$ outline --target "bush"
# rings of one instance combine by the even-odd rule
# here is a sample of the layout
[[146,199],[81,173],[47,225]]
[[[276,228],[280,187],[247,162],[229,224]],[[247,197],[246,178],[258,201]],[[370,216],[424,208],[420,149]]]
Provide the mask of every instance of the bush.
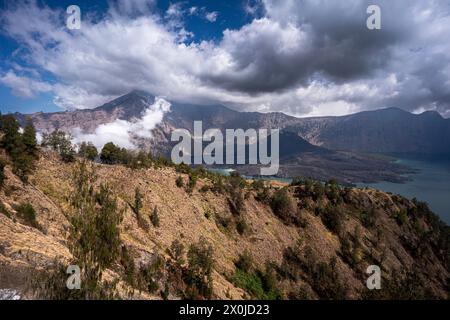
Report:
[[184,181],[182,177],[180,176],[178,176],[176,180],[176,185],[179,189],[180,188],[184,187]]
[[170,257],[174,260],[176,264],[180,267],[184,264],[184,255],[185,249],[183,244],[177,239],[173,241],[170,247],[169,252]]
[[[280,275],[283,277],[291,280],[297,282],[301,279],[305,279],[317,295],[318,295],[319,299],[331,299],[342,300],[346,298],[348,288],[340,279],[339,273],[336,267],[337,260],[333,257],[329,262],[317,261],[318,259],[310,247],[301,250],[297,247],[287,247],[283,254],[283,261],[279,269]],[[306,273],[306,278],[305,278],[304,273]]]
[[16,210],[19,217],[23,219],[25,223],[26,224],[37,229],[40,229],[40,226],[36,219],[36,212],[32,205],[31,204],[27,202],[28,203],[23,203],[18,206]]
[[213,290],[212,273],[215,261],[213,257],[214,253],[213,248],[202,236],[197,243],[191,245],[188,252],[188,281],[189,288],[188,296],[192,297],[201,296],[199,297],[211,298]]
[[398,224],[399,225],[401,226],[407,224],[409,220],[407,214],[408,213],[404,210],[399,211],[401,212],[396,213],[395,218]]
[[243,218],[240,218],[236,223],[236,229],[239,234],[242,235],[246,232],[249,228],[246,222]]
[[6,175],[5,174],[4,169],[6,165],[6,161],[4,159],[0,158],[0,188],[2,188],[6,179]]
[[363,210],[360,214],[360,220],[363,226],[366,228],[370,229],[375,227],[375,225],[377,217],[377,213],[374,208],[370,210]]
[[159,218],[158,211],[157,207],[155,207],[151,214],[150,219],[154,227],[158,227],[160,226],[160,222]]
[[284,189],[277,190],[272,196],[270,200],[270,205],[275,215],[281,219],[284,223],[289,224],[301,225],[301,220],[297,212],[297,208],[293,202],[293,200],[290,196],[287,189],[283,188]]
[[250,271],[253,266],[253,260],[250,255],[248,251],[243,252],[245,253],[240,254],[238,259],[235,263],[235,266],[239,269],[246,272]]
[[165,261],[163,257],[157,254],[156,254],[152,261],[147,264],[140,269],[140,286],[145,289],[150,293],[155,293],[159,288],[159,283],[162,278],[164,273]]
[[325,209],[320,211],[320,216],[323,223],[328,229],[338,235],[341,233],[345,217],[344,213],[340,207],[334,207],[330,205],[329,205],[325,207]]
[[267,270],[264,272],[258,269],[254,270],[245,270],[237,268],[235,273],[232,277],[232,282],[238,287],[242,288],[247,292],[254,298],[260,300],[272,300],[281,299],[281,295],[276,287],[276,283],[273,274],[271,270]]
[[132,286],[136,285],[135,284],[135,266],[134,261],[130,255],[129,251],[125,245],[122,245],[120,262],[123,267],[124,267],[124,271],[125,281]]
[[270,197],[269,188],[265,187],[260,188],[255,197],[255,199],[258,201],[265,204],[270,204]]

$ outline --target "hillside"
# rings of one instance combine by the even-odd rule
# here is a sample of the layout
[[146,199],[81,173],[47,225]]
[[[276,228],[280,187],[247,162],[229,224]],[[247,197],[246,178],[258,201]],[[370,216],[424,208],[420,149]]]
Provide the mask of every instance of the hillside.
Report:
[[[448,228],[421,203],[375,190],[342,188],[332,183],[325,186],[311,181],[300,181],[295,185],[249,183],[234,177],[225,179],[211,174],[154,162],[150,168],[133,169],[118,165],[91,164],[96,172],[95,191],[104,182],[123,210],[123,219],[119,226],[121,255],[111,265],[103,276],[104,280],[117,279],[119,297],[141,299],[182,298],[193,294],[186,276],[191,268],[185,251],[198,241],[211,244],[214,263],[211,270],[212,290],[210,298],[229,299],[264,298],[301,299],[419,298],[430,297],[448,299],[449,247]],[[9,163],[5,168],[6,180],[0,190],[0,289],[16,290],[22,298],[33,298],[39,293],[29,286],[37,276],[52,269],[56,259],[66,264],[73,258],[68,241],[71,230],[71,207],[69,199],[78,192],[71,181],[80,159],[73,163],[63,163],[53,151],[40,149],[35,169],[28,179],[29,183],[24,183],[13,174]],[[382,290],[376,293],[370,292],[365,287],[366,269],[371,263],[382,267]],[[138,216],[133,209],[136,187],[142,192],[142,208]],[[36,222],[24,216],[21,208],[27,202],[35,209]],[[186,250],[180,254],[184,261],[178,264],[172,245],[177,239]],[[154,226],[153,215],[156,207],[160,226]]]

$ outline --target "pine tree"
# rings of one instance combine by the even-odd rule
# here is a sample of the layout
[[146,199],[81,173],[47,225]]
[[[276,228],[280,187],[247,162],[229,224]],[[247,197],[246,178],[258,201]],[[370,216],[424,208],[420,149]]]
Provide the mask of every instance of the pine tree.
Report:
[[[6,115],[1,118],[3,136],[0,144],[11,158],[13,171],[22,181],[26,182],[29,174],[33,169],[33,161],[37,151],[36,146],[32,147],[36,140],[34,127],[27,125],[28,129],[27,130],[26,135],[19,132],[19,124],[13,115]],[[31,149],[26,148],[28,143],[28,145]],[[35,150],[31,153],[32,148]]]
[[2,132],[4,133],[3,137],[1,141],[1,145],[5,150],[8,154],[12,156],[13,154],[23,150],[23,147],[20,133],[19,132],[19,124],[15,118],[11,115],[2,116]]
[[139,218],[140,214],[140,210],[142,209],[143,205],[143,200],[142,202],[143,196],[140,192],[139,188],[136,188],[135,191],[135,196],[134,205],[133,209],[137,217],[138,216]]
[[25,152],[29,155],[33,157],[37,157],[37,147],[36,132],[35,128],[31,119],[28,119],[23,133],[22,138],[25,148]]
[[98,154],[97,148],[90,142],[89,143],[83,142],[80,145],[78,153],[78,155],[84,158],[89,160],[94,161]]

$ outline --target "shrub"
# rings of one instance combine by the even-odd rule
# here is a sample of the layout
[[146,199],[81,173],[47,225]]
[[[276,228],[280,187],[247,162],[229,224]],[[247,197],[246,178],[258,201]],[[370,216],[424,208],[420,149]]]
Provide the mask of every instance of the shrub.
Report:
[[176,185],[179,189],[180,188],[184,187],[184,181],[182,177],[180,176],[178,176],[176,180]]
[[253,298],[260,300],[273,300],[280,299],[281,295],[276,287],[275,281],[274,281],[272,273],[268,271],[263,272],[258,269],[250,271],[245,271],[241,269],[237,268],[235,273],[232,277],[232,281],[236,286],[241,288],[248,292]]
[[362,224],[365,228],[371,229],[371,228],[375,227],[376,220],[377,214],[374,208],[369,210],[363,210],[360,214],[360,220]]
[[277,190],[272,196],[270,200],[270,205],[274,214],[280,218],[284,223],[288,224],[292,224],[299,225],[301,221],[297,213],[297,207],[294,205],[293,201],[288,192],[284,187],[283,189]]
[[160,254],[156,254],[152,261],[140,268],[140,279],[141,287],[145,288],[149,293],[155,293],[159,288],[159,283],[163,276],[164,269],[165,265],[165,260]]
[[339,185],[336,180],[332,179],[325,184],[325,188],[324,191],[327,197],[333,204],[337,204],[341,203],[343,199],[342,200],[341,191]]
[[400,226],[404,225],[408,223],[408,219],[407,212],[404,210],[399,211],[401,212],[396,213],[395,218],[397,222]]
[[250,271],[253,266],[253,260],[250,255],[248,251],[244,251],[244,253],[240,254],[238,259],[235,263],[235,266],[239,269],[246,272]]
[[210,208],[206,208],[205,213],[204,211],[204,215],[206,219],[210,219],[213,215],[214,214],[214,210]]
[[136,285],[135,284],[135,271],[136,273],[134,261],[130,255],[129,251],[125,245],[122,245],[120,262],[123,267],[124,267],[124,271],[125,281],[131,285],[132,286]]
[[189,288],[188,296],[192,297],[199,296],[207,298],[211,298],[213,289],[212,273],[214,265],[214,249],[202,236],[197,243],[191,245],[188,252],[188,282]]
[[254,198],[258,201],[265,204],[270,204],[270,195],[269,188],[268,188],[264,186],[263,188],[259,189],[259,190]]
[[174,260],[176,264],[180,267],[184,264],[184,255],[185,249],[183,244],[177,239],[173,241],[170,247],[169,252],[170,257]]
[[40,229],[40,226],[36,219],[36,212],[32,205],[28,202],[27,203],[23,203],[18,206],[16,210],[19,217],[23,219],[25,223],[26,224],[37,229]]
[[6,161],[2,158],[0,158],[0,188],[2,188],[6,179],[6,175],[5,174],[4,169],[6,165]]
[[219,214],[216,214],[215,216],[215,220],[216,224],[221,231],[223,232],[228,230],[229,231],[232,220],[230,217],[226,217]]
[[240,218],[236,223],[236,229],[239,234],[242,235],[246,232],[249,228],[246,222],[243,218]]
[[160,221],[158,213],[158,211],[157,207],[155,207],[151,214],[150,219],[154,227],[159,227],[160,225]]
[[323,223],[328,229],[336,234],[340,234],[341,233],[345,217],[344,213],[340,207],[334,207],[330,205],[329,205],[325,207],[325,209],[320,211],[320,216]]
[[258,191],[264,188],[265,188],[265,186],[264,181],[259,179],[255,179],[252,183],[251,188],[257,191]]
[[192,193],[196,185],[198,178],[198,177],[195,173],[191,173],[190,175],[189,173],[189,179],[188,183],[186,187],[186,192],[190,194]]

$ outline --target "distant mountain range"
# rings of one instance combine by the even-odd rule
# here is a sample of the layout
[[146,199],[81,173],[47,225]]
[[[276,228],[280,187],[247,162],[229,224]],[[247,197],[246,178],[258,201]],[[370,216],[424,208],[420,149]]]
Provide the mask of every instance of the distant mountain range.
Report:
[[[385,159],[366,154],[376,153],[450,154],[450,119],[444,119],[438,112],[427,112],[417,115],[395,108],[368,111],[340,117],[297,118],[281,113],[239,112],[220,105],[205,106],[180,103],[172,103],[170,112],[166,113],[162,121],[153,131],[153,139],[136,138],[136,144],[143,148],[149,148],[155,152],[168,155],[173,144],[170,140],[170,132],[176,128],[184,128],[192,131],[194,120],[203,121],[203,130],[210,128],[228,129],[243,128],[280,128],[280,161],[283,165],[280,171],[280,176],[309,175],[315,178],[323,179],[333,176],[345,182],[363,181],[368,182],[381,180],[402,181],[401,175],[409,170],[391,163]],[[70,132],[75,128],[80,128],[86,132],[93,132],[99,125],[109,123],[119,119],[133,121],[142,117],[143,112],[154,100],[154,96],[140,91],[133,91],[95,109],[50,113],[15,114],[21,123],[25,122],[26,117],[30,115],[38,131],[47,132],[58,129]],[[252,168],[248,167],[246,171],[252,172]]]

